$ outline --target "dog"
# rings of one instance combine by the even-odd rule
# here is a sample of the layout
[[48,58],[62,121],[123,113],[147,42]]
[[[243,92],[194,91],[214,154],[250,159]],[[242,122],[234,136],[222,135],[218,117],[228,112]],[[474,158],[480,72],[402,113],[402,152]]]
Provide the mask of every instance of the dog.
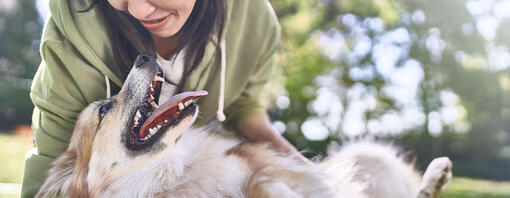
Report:
[[211,125],[196,128],[192,126],[200,110],[195,100],[208,93],[204,91],[185,92],[174,96],[164,103],[159,103],[160,88],[164,80],[162,70],[152,57],[139,56],[119,93],[114,97],[92,103],[81,112],[68,147],[53,163],[47,178],[36,197],[220,197],[272,197],[285,198],[289,197],[396,198],[437,198],[443,186],[451,177],[451,161],[445,157],[433,159],[422,177],[412,166],[399,157],[396,147],[387,144],[370,141],[357,141],[346,144],[336,151],[332,149],[327,157],[313,164],[304,162],[293,156],[287,156],[278,152],[269,145],[262,143],[246,143],[219,135]]

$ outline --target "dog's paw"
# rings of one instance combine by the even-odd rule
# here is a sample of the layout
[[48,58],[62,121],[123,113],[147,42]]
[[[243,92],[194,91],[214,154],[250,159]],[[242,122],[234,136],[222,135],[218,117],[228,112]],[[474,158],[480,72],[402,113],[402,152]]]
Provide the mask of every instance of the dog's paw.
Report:
[[422,183],[422,189],[431,192],[439,192],[443,187],[447,183],[451,180],[452,176],[452,171],[451,173],[452,166],[452,162],[446,157],[440,157],[442,158],[437,158],[432,161],[427,168],[423,176]]

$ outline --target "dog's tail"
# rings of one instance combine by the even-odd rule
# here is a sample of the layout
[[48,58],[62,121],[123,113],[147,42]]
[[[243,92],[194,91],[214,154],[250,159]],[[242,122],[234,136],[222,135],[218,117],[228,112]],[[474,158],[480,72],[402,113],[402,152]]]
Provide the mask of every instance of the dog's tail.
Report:
[[413,166],[404,162],[404,160],[398,156],[398,150],[389,144],[377,143],[370,141],[354,141],[346,144],[339,149],[330,149],[329,153],[329,157],[320,164],[328,174],[334,178],[338,178],[334,188],[339,190],[339,193],[344,193],[346,187],[355,194],[353,197],[367,197],[390,198],[405,198],[416,197],[420,189],[420,177],[414,170]]

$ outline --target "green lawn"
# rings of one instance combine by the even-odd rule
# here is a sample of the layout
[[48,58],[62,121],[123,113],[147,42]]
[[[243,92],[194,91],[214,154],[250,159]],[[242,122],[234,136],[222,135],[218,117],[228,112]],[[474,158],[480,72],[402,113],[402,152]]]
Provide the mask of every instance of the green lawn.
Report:
[[23,137],[5,134],[6,133],[0,133],[0,161],[3,161],[0,164],[0,183],[21,183],[23,174],[24,162],[24,156],[27,151],[33,147],[32,141],[32,137]]
[[22,181],[24,166],[24,156],[26,152],[33,147],[32,141],[32,137],[25,137],[10,135],[4,133],[0,133],[0,183],[8,183],[6,184],[0,184],[0,197],[19,197],[19,185],[10,185],[13,184],[20,184]]
[[463,178],[454,178],[452,182],[446,186],[444,190],[441,194],[440,198],[510,198],[510,182],[496,182],[492,181],[482,180]]
[[[10,183],[19,184],[22,182],[22,178],[24,165],[24,158],[25,152],[32,148],[32,138],[20,137],[0,133],[0,160],[0,183]],[[447,186],[439,198],[510,198],[510,182],[498,182],[475,179],[461,178],[454,178],[452,182]],[[19,185],[0,185],[0,197],[19,197]]]

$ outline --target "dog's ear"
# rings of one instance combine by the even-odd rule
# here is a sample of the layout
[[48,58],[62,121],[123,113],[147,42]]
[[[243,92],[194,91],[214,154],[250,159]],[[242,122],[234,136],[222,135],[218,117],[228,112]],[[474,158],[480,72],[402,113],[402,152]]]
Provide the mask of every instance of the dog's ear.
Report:
[[90,160],[92,147],[93,142],[99,122],[96,116],[95,108],[91,105],[84,110],[80,115],[75,127],[68,149],[63,153],[52,163],[52,167],[49,171],[48,178],[36,197],[73,197],[81,198],[90,197],[86,178],[88,173],[88,165]]

